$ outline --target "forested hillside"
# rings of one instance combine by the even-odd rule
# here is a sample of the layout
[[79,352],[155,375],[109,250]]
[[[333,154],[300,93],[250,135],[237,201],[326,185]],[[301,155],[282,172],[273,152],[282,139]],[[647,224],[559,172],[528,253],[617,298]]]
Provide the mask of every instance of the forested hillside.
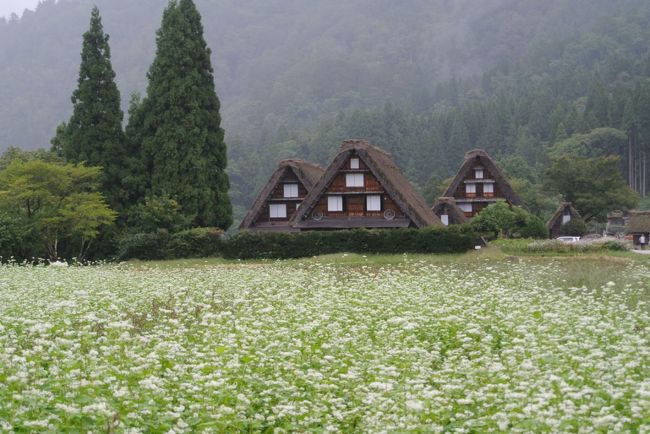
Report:
[[[298,156],[324,164],[343,138],[363,137],[390,151],[413,182],[431,197],[438,183],[453,174],[467,149],[481,147],[499,157],[523,190],[539,183],[540,168],[554,151],[569,148],[590,156],[614,154],[627,158],[628,130],[634,131],[635,155],[642,153],[650,132],[650,90],[645,82],[650,75],[650,4],[643,0],[492,0],[424,1],[353,0],[346,2],[307,2],[296,0],[198,0],[212,57],[227,137],[233,203],[239,217],[280,158]],[[45,0],[36,11],[11,22],[0,22],[0,149],[12,145],[28,148],[47,147],[57,125],[71,116],[70,96],[77,76],[81,38],[93,3],[100,7],[111,45],[114,66],[125,109],[131,92],[144,92],[147,69],[153,59],[155,34],[166,0]],[[622,163],[623,174],[635,173]],[[538,211],[551,205],[537,204]]]

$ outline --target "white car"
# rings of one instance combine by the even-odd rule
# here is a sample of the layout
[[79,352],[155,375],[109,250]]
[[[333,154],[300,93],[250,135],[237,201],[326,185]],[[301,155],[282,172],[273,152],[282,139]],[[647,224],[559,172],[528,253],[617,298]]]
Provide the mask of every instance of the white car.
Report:
[[564,243],[574,243],[579,241],[580,239],[580,237],[576,236],[560,236],[555,239]]

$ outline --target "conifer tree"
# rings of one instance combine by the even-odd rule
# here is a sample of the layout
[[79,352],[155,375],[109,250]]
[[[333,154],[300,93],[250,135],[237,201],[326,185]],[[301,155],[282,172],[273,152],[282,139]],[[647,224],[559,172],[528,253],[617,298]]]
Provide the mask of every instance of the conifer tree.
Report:
[[72,93],[73,113],[68,123],[60,126],[57,130],[57,135],[52,141],[55,147],[68,162],[75,163],[85,162],[89,165],[104,167],[101,182],[103,191],[109,204],[115,209],[121,209],[124,205],[124,193],[121,187],[121,180],[124,176],[125,141],[122,127],[123,113],[120,107],[120,95],[115,82],[115,76],[110,59],[109,36],[104,32],[98,7],[92,9],[89,31],[84,33],[78,82],[78,88]]
[[219,110],[220,103],[216,94],[210,57],[211,52],[204,39],[200,15],[192,0],[172,0],[164,12],[161,27],[157,34],[157,53],[148,73],[149,82],[146,96],[133,115],[138,125],[127,128],[131,135],[139,138],[142,148],[142,166],[148,181],[148,195],[170,197],[179,203],[184,214],[192,219],[193,224],[200,226],[217,226],[226,229],[232,222],[232,207],[228,196],[229,182],[226,173],[226,148]]

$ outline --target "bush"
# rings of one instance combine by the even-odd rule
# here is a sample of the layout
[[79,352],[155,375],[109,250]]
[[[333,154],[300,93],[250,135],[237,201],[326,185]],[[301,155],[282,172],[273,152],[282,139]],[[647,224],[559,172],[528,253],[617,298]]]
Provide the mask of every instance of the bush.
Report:
[[118,258],[122,260],[134,259],[149,260],[174,259],[215,256],[219,254],[222,248],[222,243],[223,230],[216,228],[195,228],[171,234],[165,230],[148,233],[128,234],[120,239]]
[[630,250],[630,243],[621,240],[605,239],[598,239],[594,240],[587,240],[574,243],[566,243],[556,240],[537,241],[527,245],[526,250],[529,253],[586,253],[612,251],[625,251]]
[[176,233],[172,235],[167,246],[168,255],[174,258],[206,257],[219,255],[222,248],[222,237],[224,232],[218,228],[195,228]]
[[568,222],[564,224],[560,227],[560,235],[565,236],[584,236],[587,232],[587,228],[585,222],[581,219],[577,218],[573,218]]
[[470,223],[474,230],[480,233],[484,233],[489,234],[489,238],[495,238],[501,236],[507,238],[547,238],[548,232],[543,221],[538,217],[531,214],[519,207],[509,205],[505,202],[497,202],[483,209]]
[[123,260],[131,259],[152,260],[168,259],[169,254],[167,247],[170,236],[168,231],[164,230],[160,230],[155,232],[147,233],[128,234],[121,238],[118,244],[118,259]]
[[530,214],[524,219],[524,224],[519,231],[518,236],[522,238],[548,238],[548,231],[544,222],[541,218]]
[[318,231],[291,233],[242,232],[222,244],[224,258],[235,259],[244,259],[263,258],[284,259],[304,257],[341,252],[386,254],[397,253],[461,253],[474,247],[477,238],[476,234],[467,226],[454,226],[447,228],[368,230],[364,229],[337,231]]

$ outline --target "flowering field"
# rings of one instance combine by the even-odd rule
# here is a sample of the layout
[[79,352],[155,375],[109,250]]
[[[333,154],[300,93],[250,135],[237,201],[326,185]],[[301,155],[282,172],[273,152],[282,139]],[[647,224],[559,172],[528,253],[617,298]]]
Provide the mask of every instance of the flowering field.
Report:
[[292,262],[269,265],[254,264],[159,268],[147,265],[82,267],[0,267],[0,431],[189,432],[259,431],[280,432],[476,431],[541,432],[650,432],[650,310],[647,304],[650,268],[636,262],[625,265],[610,279],[592,287],[575,287],[563,277],[564,265],[551,261],[501,261],[437,264],[408,260],[392,265],[347,266]]

